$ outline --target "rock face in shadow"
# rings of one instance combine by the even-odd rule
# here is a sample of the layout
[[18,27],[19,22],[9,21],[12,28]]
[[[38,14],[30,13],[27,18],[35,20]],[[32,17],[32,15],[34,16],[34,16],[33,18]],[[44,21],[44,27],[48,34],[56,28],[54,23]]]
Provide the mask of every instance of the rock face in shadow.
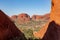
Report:
[[25,40],[24,34],[19,30],[18,29],[10,19],[6,14],[3,14],[5,13],[0,10],[0,40],[14,40],[12,39],[19,38],[21,40]]
[[60,40],[60,25],[57,24],[53,21],[49,23],[47,30],[42,40]]

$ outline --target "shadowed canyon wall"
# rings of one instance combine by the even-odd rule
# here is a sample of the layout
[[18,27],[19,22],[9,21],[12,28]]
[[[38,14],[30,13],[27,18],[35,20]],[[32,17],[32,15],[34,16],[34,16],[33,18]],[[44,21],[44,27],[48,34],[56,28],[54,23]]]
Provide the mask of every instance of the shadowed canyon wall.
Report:
[[12,40],[17,37],[18,38],[20,39],[18,40],[25,40],[24,34],[20,31],[10,19],[5,13],[0,10],[0,40]]

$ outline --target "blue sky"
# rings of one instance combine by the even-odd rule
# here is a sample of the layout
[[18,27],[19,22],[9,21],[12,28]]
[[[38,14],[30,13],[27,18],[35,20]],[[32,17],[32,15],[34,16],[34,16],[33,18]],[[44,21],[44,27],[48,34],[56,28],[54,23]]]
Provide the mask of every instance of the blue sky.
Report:
[[51,0],[0,0],[0,9],[4,11],[7,15],[12,16],[13,15],[17,15],[21,13],[26,13],[31,16],[35,14],[42,15],[50,12],[51,8],[50,10],[51,6]]

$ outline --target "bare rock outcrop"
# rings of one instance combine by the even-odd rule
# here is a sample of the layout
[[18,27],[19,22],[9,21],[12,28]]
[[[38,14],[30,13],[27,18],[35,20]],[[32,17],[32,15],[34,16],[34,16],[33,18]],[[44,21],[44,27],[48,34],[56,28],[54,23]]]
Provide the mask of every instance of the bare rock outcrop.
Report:
[[[41,38],[43,40],[60,40],[60,0],[52,0],[51,4],[52,2],[52,5],[50,15],[50,21],[43,27],[42,27],[40,31],[34,33],[34,36],[38,38]],[[38,35],[38,36],[37,37],[37,35]]]
[[12,21],[14,21],[15,22],[18,16],[16,15],[14,15],[10,17]]
[[16,38],[19,38],[19,40],[25,40],[24,34],[20,31],[10,19],[5,13],[0,10],[0,40],[12,40]]
[[33,15],[31,19],[34,21],[38,21],[43,18],[41,15]]
[[48,14],[43,15],[43,19],[45,20],[49,20],[50,18],[50,13],[46,13]]
[[34,21],[38,21],[42,19],[47,20],[51,19],[50,18],[50,14],[48,13],[44,15],[33,15],[31,19]]
[[26,23],[30,21],[30,16],[29,15],[25,13],[20,13],[22,14],[19,14],[17,18],[17,22],[20,24]]

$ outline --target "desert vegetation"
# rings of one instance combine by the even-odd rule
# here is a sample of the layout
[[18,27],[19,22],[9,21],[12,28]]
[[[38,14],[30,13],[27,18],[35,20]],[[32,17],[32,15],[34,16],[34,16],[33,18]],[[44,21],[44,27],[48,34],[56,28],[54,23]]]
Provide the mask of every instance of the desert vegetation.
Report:
[[17,27],[23,32],[26,38],[26,39],[31,40],[41,40],[39,38],[35,38],[33,34],[33,32],[35,32],[36,30],[36,32],[40,30],[45,24],[45,23],[49,21],[47,20],[42,20],[36,21],[30,20],[28,23],[20,24],[19,25],[16,21],[14,22]]

